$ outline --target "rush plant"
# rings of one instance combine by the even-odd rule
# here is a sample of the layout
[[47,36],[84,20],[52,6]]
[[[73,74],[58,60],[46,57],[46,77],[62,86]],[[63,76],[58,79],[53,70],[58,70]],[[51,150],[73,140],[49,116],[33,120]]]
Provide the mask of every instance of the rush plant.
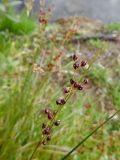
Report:
[[[33,158],[37,150],[40,145],[46,145],[51,139],[53,130],[53,126],[59,126],[60,124],[60,120],[57,119],[57,116],[67,102],[76,91],[80,91],[80,92],[86,88],[86,86],[89,82],[90,81],[86,78],[87,74],[95,61],[97,60],[99,56],[102,52],[102,50],[98,50],[95,54],[90,63],[89,65],[86,60],[80,60],[75,53],[72,57],[73,61],[73,65],[74,73],[78,71],[79,70],[83,70],[83,72],[79,80],[79,77],[72,77],[70,80],[70,86],[65,87],[64,89],[65,97],[60,98],[56,100],[56,111],[53,111],[49,108],[45,108],[44,112],[47,117],[49,121],[47,122],[43,122],[42,125],[42,133],[41,137],[32,154],[30,158],[28,159],[31,160]],[[78,78],[77,79],[77,80],[74,79]]]
[[[79,153],[75,150],[90,138],[99,132],[97,131],[118,114],[118,110],[100,124],[100,117],[103,120],[106,115],[102,114],[95,109],[102,106],[96,104],[95,98],[100,101],[99,93],[92,94],[92,89],[99,83],[101,89],[103,84],[108,84],[106,78],[108,74],[103,74],[104,70],[100,71],[98,67],[94,72],[94,65],[104,51],[103,46],[98,49],[94,49],[91,53],[93,53],[89,58],[85,57],[77,52],[76,45],[71,43],[71,39],[76,33],[79,27],[77,21],[73,21],[69,29],[62,32],[58,30],[50,31],[48,28],[52,26],[48,23],[51,13],[51,9],[49,8],[47,13],[43,6],[41,6],[38,17],[38,28],[29,36],[20,36],[15,39],[13,34],[12,36],[14,43],[11,42],[11,40],[7,41],[7,37],[4,41],[6,49],[8,46],[8,41],[11,45],[6,57],[3,53],[4,49],[0,52],[0,88],[1,86],[0,93],[0,160],[21,160],[25,159],[29,160],[36,159],[56,159],[56,153],[58,156],[58,160],[63,154],[63,159],[67,158],[72,154],[77,159],[87,159],[88,154],[84,145],[82,147],[85,157],[81,158],[82,149]],[[116,82],[117,88],[110,85],[109,86],[110,93],[114,94],[116,102],[119,105],[119,86]],[[74,45],[74,51],[66,47]],[[108,136],[105,129],[105,143],[107,142],[106,137]],[[101,141],[101,137],[93,139]],[[99,82],[99,76],[102,79],[102,83]],[[98,75],[95,78],[96,70]],[[85,125],[81,125],[83,120]],[[112,138],[116,138],[118,136],[112,136]],[[70,148],[65,146],[73,146]],[[96,159],[99,159],[98,154]],[[76,146],[76,144],[74,144],[80,141]],[[92,149],[94,144],[92,143]],[[105,148],[105,153],[106,151],[106,145]],[[51,151],[52,155],[49,154]],[[115,122],[115,127],[117,123]]]

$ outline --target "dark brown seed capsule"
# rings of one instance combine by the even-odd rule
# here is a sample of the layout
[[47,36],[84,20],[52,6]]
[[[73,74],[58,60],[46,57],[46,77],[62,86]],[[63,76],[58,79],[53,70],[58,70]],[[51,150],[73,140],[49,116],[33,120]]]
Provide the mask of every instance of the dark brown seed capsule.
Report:
[[56,102],[57,105],[64,105],[66,102],[65,98],[61,98],[63,99],[58,99]]
[[73,64],[73,67],[75,70],[79,68],[79,62],[78,64],[77,62]]
[[76,81],[74,84],[74,88],[77,88],[78,84]]
[[72,85],[76,82],[74,79],[70,79],[71,86]]
[[48,114],[48,118],[50,121],[53,117],[53,115],[50,111]]
[[49,136],[47,136],[47,141],[50,141],[51,139],[51,137]]
[[70,92],[70,88],[69,87],[65,87],[67,88],[64,88],[64,93],[69,93]]
[[43,130],[45,127],[46,129],[46,124],[44,122],[42,125]]
[[56,102],[57,105],[61,105],[61,99],[58,99]]
[[83,90],[83,87],[79,84],[77,87],[78,90]]
[[46,145],[46,142],[44,141],[41,142],[43,143],[41,144]]
[[81,67],[82,67],[86,66],[87,62],[83,60],[81,62]]
[[46,128],[43,132],[43,134],[48,135],[50,134],[50,128]]
[[89,80],[88,79],[84,79],[84,84],[88,84],[89,82]]
[[54,122],[55,126],[59,126],[60,124],[60,120],[58,120]]
[[45,135],[46,134],[46,130],[43,130],[42,134]]
[[76,54],[74,54],[72,58],[73,58],[73,59],[75,62],[78,58]]
[[45,112],[44,110],[45,114],[47,114],[51,111],[50,110],[49,108],[45,108]]
[[65,98],[61,99],[62,106],[63,105],[67,102],[66,101]]

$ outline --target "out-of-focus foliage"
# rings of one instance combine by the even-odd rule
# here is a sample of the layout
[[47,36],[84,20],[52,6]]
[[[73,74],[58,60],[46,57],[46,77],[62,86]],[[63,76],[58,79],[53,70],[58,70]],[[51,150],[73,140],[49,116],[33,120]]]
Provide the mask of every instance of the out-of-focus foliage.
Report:
[[[62,34],[57,25],[49,24],[48,23],[47,30],[44,34],[43,30],[37,30],[40,26],[35,27],[36,32],[34,33],[34,26],[30,30],[33,34],[24,35],[29,29],[30,25],[36,26],[36,21],[31,21],[28,17],[23,14],[19,14],[20,20],[13,12],[9,11],[10,18],[3,10],[4,13],[1,15],[0,24],[2,30],[0,33],[0,160],[21,160],[29,158],[41,136],[41,125],[44,120],[46,123],[46,118],[43,113],[44,108],[50,105],[56,111],[55,103],[56,99],[62,95],[62,90],[64,86],[69,86],[69,80],[73,74],[71,59],[71,56],[75,51],[81,59],[87,58],[88,64],[96,49],[101,47],[105,42],[100,41],[93,41],[89,43],[74,44],[70,42],[64,44],[63,31]],[[39,147],[34,159],[45,160],[58,160],[74,147],[77,143],[87,135],[100,124],[103,120],[117,109],[120,107],[120,67],[119,56],[113,49],[111,55],[108,54],[109,47],[114,45],[110,43],[103,54],[91,69],[87,76],[89,78],[90,82],[85,92],[76,93],[67,103],[57,118],[61,120],[61,124],[52,134],[52,139],[49,145],[45,147]],[[101,129],[80,147],[68,160],[77,160],[81,159],[86,160],[94,160],[98,159],[102,160],[111,159],[119,160],[120,154],[120,145],[119,141],[120,133],[119,123],[120,121],[118,116]],[[34,62],[35,63],[44,70],[44,75],[34,72],[33,67]],[[62,49],[64,56],[56,63],[55,58]],[[56,37],[51,32],[58,33],[57,42],[49,40],[50,36]],[[77,72],[78,79],[81,75],[82,69],[79,74]],[[116,49],[118,44],[114,44]],[[50,70],[54,67],[53,71]]]
[[107,25],[106,24],[106,29],[111,32],[112,31],[116,31],[120,32],[120,23],[111,23]]
[[16,13],[16,11],[14,7],[15,6],[21,3],[21,1],[12,1],[14,2],[10,2],[2,3],[0,5],[0,31],[3,31],[8,30],[10,32],[14,33],[18,35],[23,34],[28,34],[30,33],[35,29],[36,25],[34,21],[35,21],[35,18],[31,17],[27,18],[27,15],[25,11],[21,12],[23,13],[21,14]]

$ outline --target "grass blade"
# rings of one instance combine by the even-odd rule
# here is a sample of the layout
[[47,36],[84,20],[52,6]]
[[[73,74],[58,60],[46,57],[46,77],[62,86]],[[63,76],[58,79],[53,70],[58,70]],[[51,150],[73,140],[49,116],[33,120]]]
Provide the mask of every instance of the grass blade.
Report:
[[81,141],[68,153],[60,160],[65,160],[67,158],[79,147],[90,137],[95,133],[103,126],[109,121],[119,112],[120,112],[120,110],[116,111],[115,113],[109,117],[102,123],[96,128],[87,136]]

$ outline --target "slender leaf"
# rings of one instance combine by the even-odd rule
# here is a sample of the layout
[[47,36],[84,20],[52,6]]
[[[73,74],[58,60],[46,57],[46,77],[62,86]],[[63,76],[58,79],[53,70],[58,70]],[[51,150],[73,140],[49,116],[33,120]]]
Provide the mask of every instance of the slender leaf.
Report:
[[87,141],[87,139],[93,135],[95,133],[109,121],[119,112],[120,112],[120,110],[116,111],[115,113],[109,117],[102,123],[96,128],[87,136],[74,147],[68,154],[61,159],[61,160],[65,160],[67,158],[79,147],[86,141]]

